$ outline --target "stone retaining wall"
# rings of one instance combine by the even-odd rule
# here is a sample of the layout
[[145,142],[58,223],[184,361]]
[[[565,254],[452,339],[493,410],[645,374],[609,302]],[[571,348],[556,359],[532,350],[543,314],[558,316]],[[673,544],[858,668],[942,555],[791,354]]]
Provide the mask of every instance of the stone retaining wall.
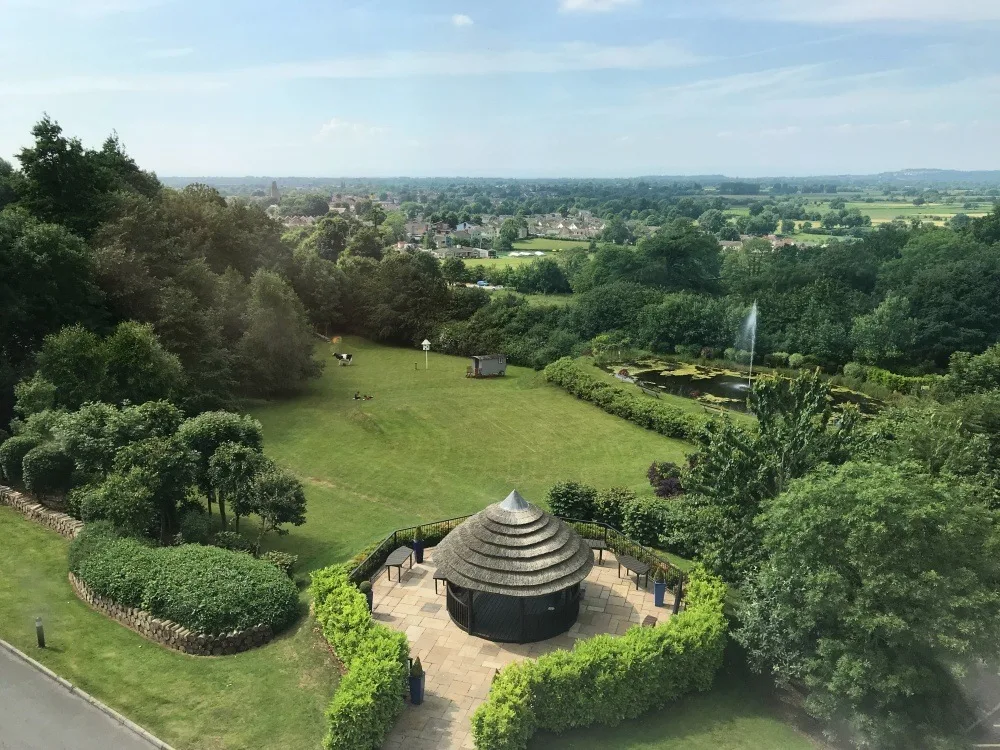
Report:
[[215,635],[207,635],[190,630],[172,621],[157,618],[145,611],[121,605],[90,590],[83,581],[70,572],[69,581],[76,594],[95,609],[148,639],[175,650],[198,656],[218,656],[236,654],[265,644],[274,637],[270,626],[259,625],[247,630]]
[[36,501],[28,495],[17,491],[9,487],[0,485],[0,504],[6,505],[13,508],[31,520],[41,524],[55,531],[65,537],[74,538],[84,526],[83,522],[66,514],[49,509]]

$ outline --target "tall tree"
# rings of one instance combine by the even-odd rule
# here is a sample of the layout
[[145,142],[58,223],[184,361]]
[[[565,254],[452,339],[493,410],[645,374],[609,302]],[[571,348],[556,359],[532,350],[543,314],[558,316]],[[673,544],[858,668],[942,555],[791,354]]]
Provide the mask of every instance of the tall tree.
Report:
[[849,463],[791,483],[787,492],[766,503],[758,523],[767,560],[745,589],[736,639],[746,646],[754,666],[768,670],[779,682],[799,684],[808,691],[805,708],[827,723],[831,731],[860,748],[944,747],[970,718],[955,676],[958,666],[981,656],[996,657],[1000,631],[1000,576],[997,519],[965,486],[951,482],[936,482],[909,467]]

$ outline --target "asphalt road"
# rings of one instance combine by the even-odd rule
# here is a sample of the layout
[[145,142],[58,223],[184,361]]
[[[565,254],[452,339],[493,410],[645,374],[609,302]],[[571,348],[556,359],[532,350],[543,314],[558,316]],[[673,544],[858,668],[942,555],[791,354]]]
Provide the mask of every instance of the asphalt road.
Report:
[[0,647],[0,750],[154,750],[155,746],[121,725],[89,703],[4,649]]

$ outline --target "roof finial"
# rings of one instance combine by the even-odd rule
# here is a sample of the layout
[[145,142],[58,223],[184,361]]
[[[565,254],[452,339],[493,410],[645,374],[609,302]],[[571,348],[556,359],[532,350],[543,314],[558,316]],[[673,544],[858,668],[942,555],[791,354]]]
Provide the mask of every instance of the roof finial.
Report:
[[512,511],[521,511],[530,509],[529,503],[519,494],[517,490],[513,490],[501,504],[500,507],[505,510]]

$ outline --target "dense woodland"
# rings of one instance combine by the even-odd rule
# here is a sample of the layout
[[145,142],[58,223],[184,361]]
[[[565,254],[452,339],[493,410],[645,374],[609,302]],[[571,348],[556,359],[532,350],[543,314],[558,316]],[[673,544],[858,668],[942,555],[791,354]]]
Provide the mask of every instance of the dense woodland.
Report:
[[[517,184],[505,198],[470,180],[471,201],[434,207],[444,213],[574,209],[649,212],[658,230],[634,243],[626,235],[487,275],[520,293],[573,293],[565,305],[452,284],[478,276],[460,260],[439,261],[428,253],[391,249],[410,206],[388,214],[371,201],[354,216],[324,215],[316,224],[286,233],[257,200],[225,197],[205,184],[169,189],[134,163],[114,137],[91,150],[45,119],[13,166],[0,161],[0,422],[16,435],[0,444],[0,465],[7,479],[40,495],[63,495],[74,513],[109,524],[108,534],[138,536],[164,545],[206,537],[199,498],[234,525],[253,516],[257,551],[265,535],[304,521],[305,499],[299,480],[263,457],[259,423],[224,410],[246,399],[291,395],[320,371],[315,334],[349,332],[408,347],[429,336],[436,350],[458,354],[506,351],[513,362],[540,368],[565,356],[625,348],[640,352],[740,359],[734,336],[751,303],[760,305],[758,350],[771,363],[809,369],[797,378],[762,379],[750,394],[753,428],[722,418],[699,428],[687,467],[653,466],[649,477],[661,500],[659,534],[636,510],[636,531],[704,563],[740,591],[735,636],[754,667],[805,693],[805,707],[839,743],[872,748],[959,747],[973,711],[964,676],[996,659],[1000,637],[1000,344],[1000,206],[987,216],[946,228],[916,224],[858,225],[856,241],[776,249],[761,241],[722,251],[711,211],[722,209],[689,184],[568,182],[530,199]],[[830,409],[829,386],[820,373],[941,374],[920,398],[897,395],[874,420]],[[810,208],[790,187],[764,198],[749,219]]]

